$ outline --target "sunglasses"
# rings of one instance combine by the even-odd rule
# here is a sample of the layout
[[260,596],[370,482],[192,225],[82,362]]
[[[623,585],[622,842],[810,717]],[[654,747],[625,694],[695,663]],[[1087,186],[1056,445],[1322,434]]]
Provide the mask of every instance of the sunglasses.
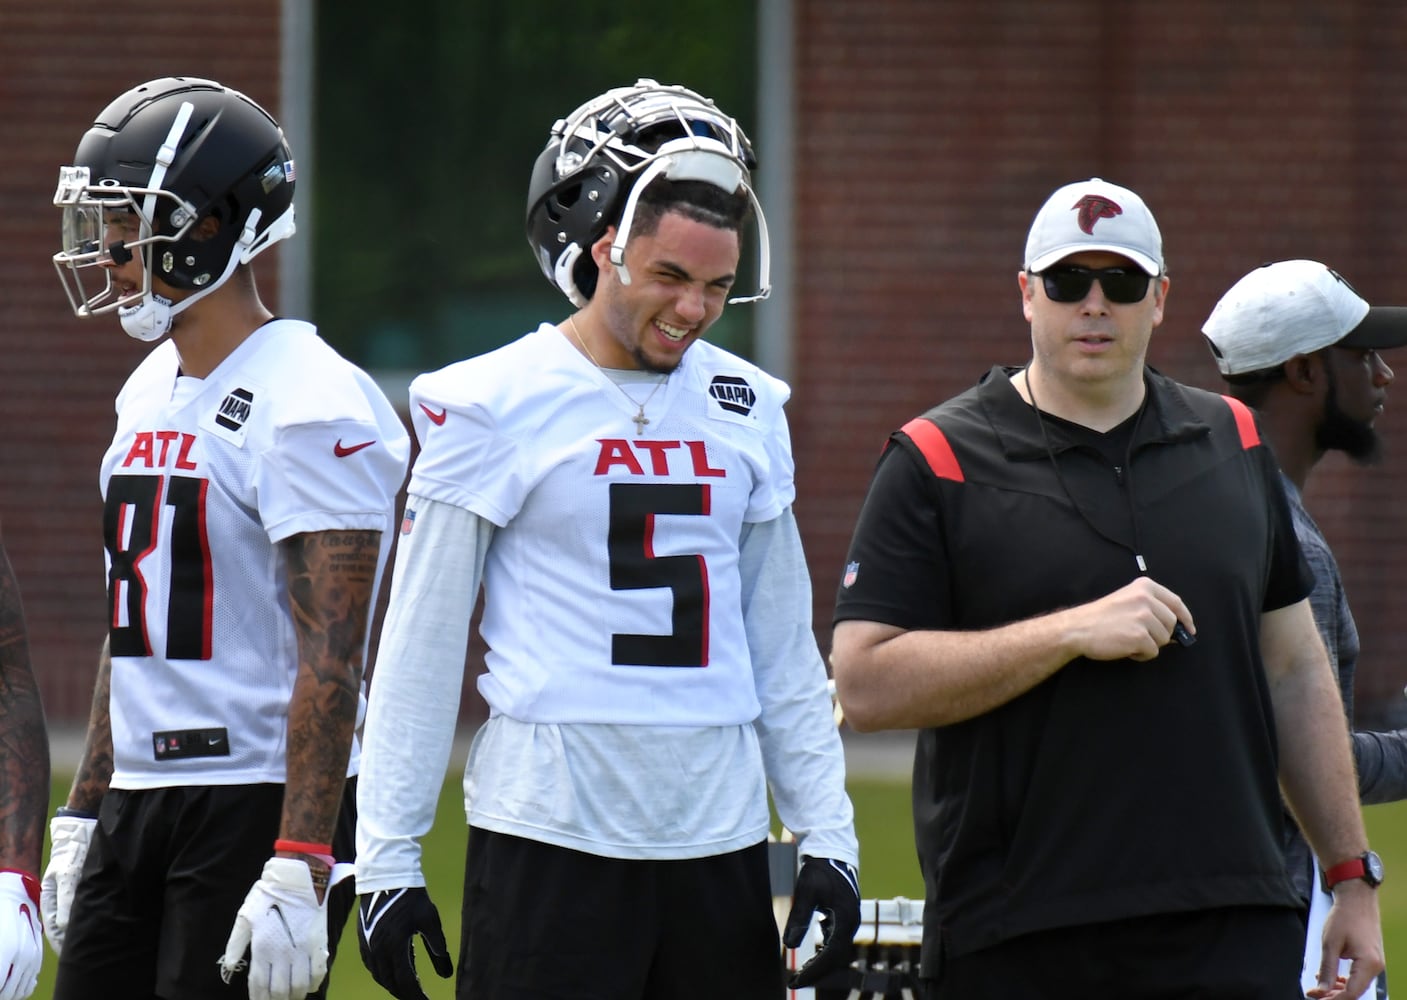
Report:
[[1099,281],[1104,297],[1112,303],[1129,304],[1143,301],[1152,277],[1138,267],[1114,267],[1099,269],[1070,265],[1058,265],[1039,272],[1047,297],[1053,301],[1063,303],[1082,302],[1089,293],[1095,278]]

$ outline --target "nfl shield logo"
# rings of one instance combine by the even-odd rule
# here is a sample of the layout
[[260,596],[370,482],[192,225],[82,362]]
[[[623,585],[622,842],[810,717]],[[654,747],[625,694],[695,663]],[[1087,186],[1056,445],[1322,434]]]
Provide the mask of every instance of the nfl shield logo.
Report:
[[851,562],[846,565],[842,583],[843,587],[848,588],[855,583],[858,576],[859,566],[859,562]]
[[416,515],[415,509],[406,509],[401,523],[400,532],[403,536],[411,533]]

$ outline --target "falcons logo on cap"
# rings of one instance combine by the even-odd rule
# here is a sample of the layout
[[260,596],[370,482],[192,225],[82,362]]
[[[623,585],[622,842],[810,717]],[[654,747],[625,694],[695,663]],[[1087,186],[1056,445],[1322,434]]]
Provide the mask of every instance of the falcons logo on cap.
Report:
[[1072,207],[1078,211],[1077,219],[1079,228],[1085,233],[1093,235],[1093,227],[1098,220],[1106,218],[1113,218],[1122,214],[1122,209],[1118,204],[1107,198],[1095,195],[1085,195]]

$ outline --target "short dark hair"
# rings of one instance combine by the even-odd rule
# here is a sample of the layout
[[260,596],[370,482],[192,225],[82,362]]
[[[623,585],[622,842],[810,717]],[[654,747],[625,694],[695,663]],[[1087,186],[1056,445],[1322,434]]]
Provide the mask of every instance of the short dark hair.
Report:
[[740,232],[751,216],[751,200],[743,187],[730,193],[709,182],[693,180],[673,181],[659,176],[647,186],[640,196],[629,235],[652,235],[657,231],[661,217],[671,211],[676,211],[693,220],[715,228]]
[[1223,375],[1230,395],[1254,409],[1259,409],[1269,394],[1274,384],[1284,379],[1285,373],[1282,364],[1273,367],[1231,375]]

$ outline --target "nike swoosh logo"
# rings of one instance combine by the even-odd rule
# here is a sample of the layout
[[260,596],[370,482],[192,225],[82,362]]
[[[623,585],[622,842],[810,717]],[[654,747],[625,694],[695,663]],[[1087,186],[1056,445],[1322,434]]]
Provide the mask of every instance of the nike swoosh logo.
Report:
[[344,446],[339,438],[334,447],[334,454],[338,457],[346,457],[366,448],[375,443],[375,439],[351,446]]
[[297,940],[286,917],[283,913],[279,905],[276,903],[270,906],[269,911],[277,916],[285,931],[291,944],[297,943]]
[[425,404],[421,402],[420,407],[435,426],[443,425],[447,416],[447,410],[441,409],[438,413]]
[[359,913],[359,919],[364,937],[370,941],[381,920],[390,910],[393,904],[405,893],[405,889],[397,890],[378,890],[364,897]]

